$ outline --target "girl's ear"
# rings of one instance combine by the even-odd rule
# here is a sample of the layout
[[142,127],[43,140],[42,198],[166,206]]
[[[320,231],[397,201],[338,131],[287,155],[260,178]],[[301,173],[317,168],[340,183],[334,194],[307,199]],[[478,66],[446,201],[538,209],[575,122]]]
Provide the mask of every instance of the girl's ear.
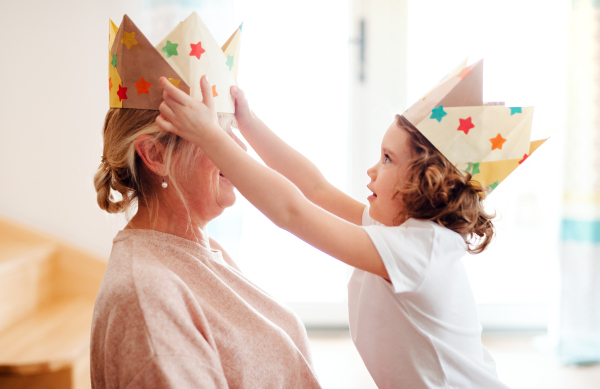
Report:
[[137,137],[134,143],[135,150],[140,157],[147,168],[158,175],[166,175],[166,168],[164,164],[165,156],[165,149],[163,145],[152,137],[149,135],[145,134]]

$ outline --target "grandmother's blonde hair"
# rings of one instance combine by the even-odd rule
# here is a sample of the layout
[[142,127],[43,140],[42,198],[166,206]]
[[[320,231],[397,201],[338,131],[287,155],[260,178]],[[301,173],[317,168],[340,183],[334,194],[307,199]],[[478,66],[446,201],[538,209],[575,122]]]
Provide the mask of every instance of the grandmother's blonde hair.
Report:
[[[135,140],[141,135],[148,135],[155,141],[160,143],[165,149],[165,165],[166,171],[161,173],[168,177],[169,187],[175,191],[189,213],[186,201],[173,169],[174,161],[178,166],[178,177],[185,177],[188,171],[187,167],[196,162],[202,154],[202,150],[196,146],[174,134],[161,130],[154,121],[161,112],[152,110],[111,108],[107,113],[104,124],[103,133],[103,151],[101,163],[94,177],[94,183],[97,194],[97,201],[100,208],[109,213],[118,213],[128,211],[132,205],[144,205],[150,210],[150,214],[156,215],[159,207],[157,192],[161,182],[158,176],[154,177],[144,167],[144,163],[135,150]],[[231,127],[236,125],[233,114],[219,114],[219,123],[223,129],[230,132]]]

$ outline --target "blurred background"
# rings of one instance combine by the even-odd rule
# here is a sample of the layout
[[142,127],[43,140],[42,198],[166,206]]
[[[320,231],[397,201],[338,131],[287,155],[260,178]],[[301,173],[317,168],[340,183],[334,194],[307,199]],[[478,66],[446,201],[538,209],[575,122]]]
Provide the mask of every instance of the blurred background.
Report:
[[[484,101],[505,101],[508,106],[534,106],[533,139],[551,138],[501,185],[486,202],[498,214],[496,242],[484,253],[463,258],[477,303],[485,342],[497,361],[500,378],[513,388],[600,388],[600,339],[600,237],[599,138],[600,122],[597,117],[599,82],[600,2],[596,0],[308,0],[155,0],[33,1],[0,3],[0,30],[5,38],[0,68],[4,82],[0,103],[0,218],[26,225],[107,260],[115,234],[127,224],[126,215],[110,216],[98,209],[92,178],[99,165],[102,148],[101,129],[108,106],[106,55],[108,18],[118,25],[126,12],[154,44],[195,10],[221,45],[243,21],[238,85],[245,90],[254,111],[280,136],[311,159],[333,184],[366,204],[367,168],[376,162],[383,133],[393,119],[465,58],[472,62],[484,57]],[[352,270],[276,227],[238,194],[237,203],[209,225],[209,232],[224,246],[251,280],[296,311],[309,329],[317,371],[326,388],[374,387],[348,335],[346,285]]]

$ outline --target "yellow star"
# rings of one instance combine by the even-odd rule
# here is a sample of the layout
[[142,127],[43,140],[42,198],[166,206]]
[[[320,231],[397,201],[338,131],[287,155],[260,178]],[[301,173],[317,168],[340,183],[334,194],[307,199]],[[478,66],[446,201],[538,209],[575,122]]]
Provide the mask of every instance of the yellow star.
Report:
[[133,32],[129,33],[124,31],[124,37],[121,41],[121,43],[125,44],[129,50],[131,47],[131,46],[135,45],[138,43],[135,38],[135,32]]
[[178,79],[168,78],[168,81],[173,85],[178,88],[179,88],[179,84],[181,80]]

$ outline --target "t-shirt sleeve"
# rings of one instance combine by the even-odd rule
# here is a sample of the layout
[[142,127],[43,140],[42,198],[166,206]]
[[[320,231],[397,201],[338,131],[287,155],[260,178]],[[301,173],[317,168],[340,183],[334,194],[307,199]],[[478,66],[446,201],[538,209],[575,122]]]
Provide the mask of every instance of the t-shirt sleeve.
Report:
[[385,266],[396,293],[413,292],[418,289],[425,277],[431,263],[435,230],[430,222],[419,221],[411,219],[399,226],[390,227],[380,224],[368,217],[368,206],[363,215],[363,226],[376,248]]

